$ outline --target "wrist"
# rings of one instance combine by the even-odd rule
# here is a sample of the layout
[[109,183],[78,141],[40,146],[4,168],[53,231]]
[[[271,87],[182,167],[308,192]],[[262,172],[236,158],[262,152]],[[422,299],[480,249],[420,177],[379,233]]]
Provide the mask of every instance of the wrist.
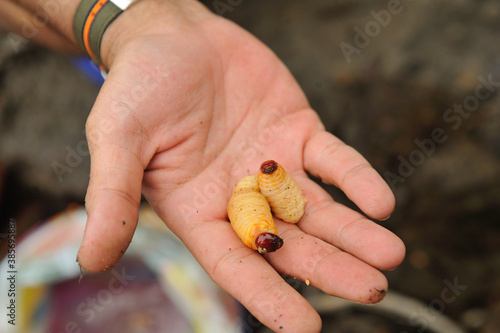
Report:
[[129,43],[139,38],[156,35],[182,34],[182,28],[186,23],[193,24],[212,14],[206,8],[197,1],[191,0],[176,1],[172,0],[167,1],[163,0],[136,0],[108,26],[103,36],[100,49],[102,62],[105,68],[109,69],[119,54],[124,51]]

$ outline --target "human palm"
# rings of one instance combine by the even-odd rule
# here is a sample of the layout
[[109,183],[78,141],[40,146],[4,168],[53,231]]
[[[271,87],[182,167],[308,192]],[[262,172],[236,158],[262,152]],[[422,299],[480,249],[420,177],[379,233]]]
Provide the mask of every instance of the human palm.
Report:
[[[92,160],[91,177],[86,202],[89,219],[79,255],[80,265],[90,271],[102,271],[116,263],[126,250],[136,227],[141,191],[168,227],[180,237],[212,279],[234,296],[266,325],[277,330],[280,326],[290,331],[313,331],[319,328],[319,317],[307,302],[280,277],[281,273],[310,283],[328,293],[363,303],[373,303],[382,299],[388,283],[378,269],[390,269],[400,264],[405,248],[396,236],[358,213],[338,204],[319,186],[307,177],[309,173],[339,187],[369,216],[379,219],[389,216],[394,206],[394,197],[381,178],[358,153],[324,130],[323,126],[290,73],[272,52],[243,30],[222,19],[213,17],[197,27],[183,30],[183,39],[158,34],[153,27],[149,33],[129,42],[123,52],[116,56],[107,79],[87,123],[87,133]],[[276,220],[278,231],[285,244],[277,252],[261,255],[245,246],[238,238],[227,221],[226,206],[234,184],[245,175],[257,173],[261,161],[275,159],[292,174],[308,199],[304,217],[296,226]]]

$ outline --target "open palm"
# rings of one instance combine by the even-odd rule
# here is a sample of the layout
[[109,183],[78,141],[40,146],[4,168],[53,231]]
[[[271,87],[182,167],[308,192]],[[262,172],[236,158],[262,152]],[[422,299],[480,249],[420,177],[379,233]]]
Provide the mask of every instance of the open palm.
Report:
[[[383,180],[358,153],[327,132],[289,72],[271,51],[243,30],[221,18],[211,16],[197,25],[182,28],[183,39],[159,33],[163,26],[152,26],[138,38],[130,40],[113,62],[110,72],[87,122],[87,133],[91,154],[91,178],[86,202],[89,219],[79,255],[80,265],[90,271],[102,271],[114,265],[124,253],[135,230],[141,191],[168,227],[180,237],[212,279],[235,297],[264,324],[275,330],[309,332],[320,329],[319,317],[309,304],[280,277],[282,273],[310,283],[328,293],[362,303],[373,303],[382,299],[387,288],[387,281],[379,269],[391,269],[401,263],[405,248],[395,235],[357,213],[337,203],[319,186],[307,177],[309,173],[339,187],[368,215],[376,219],[386,218],[393,210],[394,198]],[[257,173],[260,163],[269,159],[275,159],[292,174],[308,199],[305,215],[297,225],[276,221],[284,246],[276,252],[262,255],[246,247],[237,237],[227,220],[226,206],[235,183],[245,175]]]

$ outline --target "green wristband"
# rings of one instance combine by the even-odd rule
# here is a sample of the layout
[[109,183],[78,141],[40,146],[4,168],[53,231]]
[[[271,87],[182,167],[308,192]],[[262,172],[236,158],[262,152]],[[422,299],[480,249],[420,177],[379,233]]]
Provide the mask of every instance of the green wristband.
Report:
[[96,62],[102,65],[102,61],[100,51],[101,42],[105,31],[112,21],[124,11],[118,7],[113,3],[107,0],[82,0],[75,14],[73,22],[73,32],[79,46]]

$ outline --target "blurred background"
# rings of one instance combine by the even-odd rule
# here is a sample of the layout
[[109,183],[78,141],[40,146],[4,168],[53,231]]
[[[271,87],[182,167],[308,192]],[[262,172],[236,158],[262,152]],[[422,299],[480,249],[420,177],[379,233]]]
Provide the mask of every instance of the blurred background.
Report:
[[[444,314],[466,331],[483,333],[500,332],[500,100],[500,2],[494,0],[422,1],[366,0],[312,1],[211,0],[204,2],[211,10],[243,26],[270,47],[291,70],[328,130],[362,153],[392,187],[397,201],[397,207],[390,219],[380,223],[401,237],[407,246],[407,258],[397,270],[386,273],[391,290],[421,301],[429,323],[433,322],[437,312]],[[0,31],[0,219],[4,234],[9,217],[17,220],[18,236],[35,224],[63,210],[71,203],[83,203],[89,172],[89,160],[84,131],[85,120],[99,90],[98,83],[78,68],[89,63],[43,49],[5,31]],[[422,332],[422,325],[393,326],[374,317],[351,310],[325,316],[325,332]],[[338,189],[324,186],[336,200],[352,205]],[[443,290],[456,288],[453,300],[449,300]],[[258,325],[254,325],[256,332],[263,329]],[[0,246],[5,252],[5,241]]]

